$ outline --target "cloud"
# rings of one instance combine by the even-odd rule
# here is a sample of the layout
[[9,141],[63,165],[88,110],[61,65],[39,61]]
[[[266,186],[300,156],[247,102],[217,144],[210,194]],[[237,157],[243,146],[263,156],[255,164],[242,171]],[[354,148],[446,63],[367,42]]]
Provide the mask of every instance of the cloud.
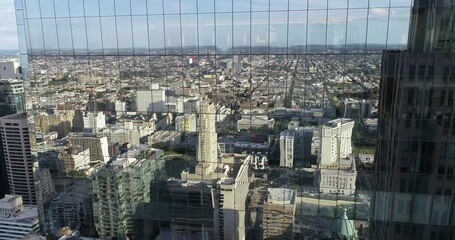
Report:
[[0,42],[0,49],[18,49],[18,43],[16,23],[15,13],[13,0],[6,0],[4,1],[0,1],[0,37],[1,35]]

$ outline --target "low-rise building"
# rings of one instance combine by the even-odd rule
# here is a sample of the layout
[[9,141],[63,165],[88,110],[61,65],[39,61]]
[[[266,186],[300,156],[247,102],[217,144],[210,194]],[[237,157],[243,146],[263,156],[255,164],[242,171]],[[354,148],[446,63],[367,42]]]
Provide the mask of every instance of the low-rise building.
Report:
[[39,224],[38,211],[36,207],[28,206],[23,205],[22,197],[18,195],[5,195],[4,199],[0,199],[0,240],[18,240],[32,232],[39,232]]

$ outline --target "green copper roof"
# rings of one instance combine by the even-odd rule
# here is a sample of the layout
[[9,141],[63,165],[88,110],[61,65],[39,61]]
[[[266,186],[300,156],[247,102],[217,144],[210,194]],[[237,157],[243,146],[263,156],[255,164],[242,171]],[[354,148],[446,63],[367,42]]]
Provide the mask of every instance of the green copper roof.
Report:
[[357,237],[357,232],[355,229],[354,222],[353,220],[349,220],[347,216],[347,209],[343,209],[343,211],[339,218],[336,221],[334,232],[339,236],[344,236],[348,238],[346,239],[356,239]]

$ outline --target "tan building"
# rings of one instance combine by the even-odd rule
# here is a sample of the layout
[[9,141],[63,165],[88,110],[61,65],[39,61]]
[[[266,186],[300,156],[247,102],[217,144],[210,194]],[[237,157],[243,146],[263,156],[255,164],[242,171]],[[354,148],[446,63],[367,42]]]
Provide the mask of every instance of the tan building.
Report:
[[295,190],[284,188],[268,188],[267,200],[264,205],[263,212],[263,221],[264,239],[277,239],[281,240],[292,239],[293,225],[294,220],[295,198]]
[[88,148],[84,149],[82,148],[70,147],[70,148],[60,152],[58,156],[59,162],[59,169],[64,172],[68,173],[73,171],[84,170],[88,169],[90,166],[90,149]]

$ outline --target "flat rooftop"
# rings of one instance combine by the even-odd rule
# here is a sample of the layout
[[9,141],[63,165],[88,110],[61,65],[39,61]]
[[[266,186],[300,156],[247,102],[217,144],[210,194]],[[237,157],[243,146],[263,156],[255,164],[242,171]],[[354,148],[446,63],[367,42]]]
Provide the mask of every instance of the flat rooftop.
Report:
[[272,203],[287,204],[292,204],[293,202],[294,195],[294,191],[293,189],[281,188],[268,188],[268,199],[267,201]]
[[3,203],[7,202],[11,202],[21,197],[18,195],[5,195],[5,197],[1,199],[0,200],[0,204]]
[[336,119],[326,122],[324,125],[332,127],[337,127],[339,123],[340,124],[344,124],[346,123],[353,122],[353,120],[349,118],[339,118],[337,119]]
[[16,216],[10,217],[1,217],[0,215],[0,224],[1,226],[1,222],[13,222],[20,223],[33,224],[34,222],[38,222],[38,212],[36,207],[30,206],[24,206],[23,211]]

